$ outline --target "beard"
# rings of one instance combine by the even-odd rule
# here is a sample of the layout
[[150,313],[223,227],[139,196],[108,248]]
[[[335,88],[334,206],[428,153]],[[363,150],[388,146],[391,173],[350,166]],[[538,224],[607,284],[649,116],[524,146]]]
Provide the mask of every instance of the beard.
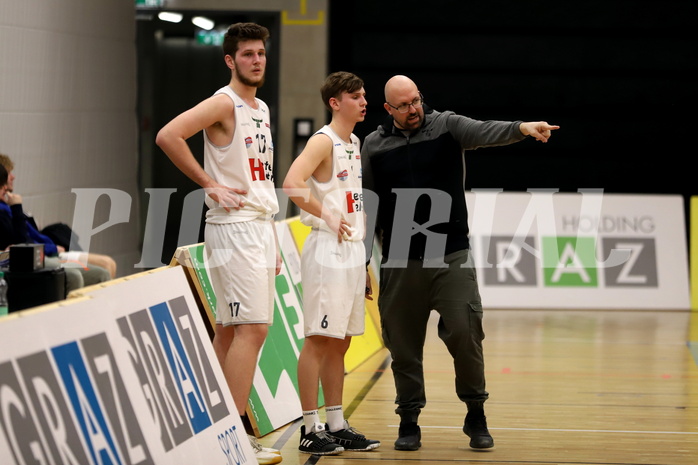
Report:
[[422,115],[418,110],[415,114],[416,118],[411,118],[410,116],[406,116],[403,121],[396,121],[396,126],[403,130],[413,131],[421,127],[423,119]]
[[263,75],[257,80],[253,80],[242,74],[238,72],[236,67],[234,71],[236,77],[238,81],[247,86],[259,88],[263,86],[265,80],[265,76]]

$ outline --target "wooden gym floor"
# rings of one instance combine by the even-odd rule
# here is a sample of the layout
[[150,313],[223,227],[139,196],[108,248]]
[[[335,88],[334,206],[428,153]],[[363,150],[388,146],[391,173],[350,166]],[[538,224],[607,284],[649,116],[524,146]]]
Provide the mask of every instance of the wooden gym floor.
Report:
[[394,412],[394,388],[388,351],[383,349],[346,376],[344,402],[345,411],[352,425],[367,436],[382,441],[381,447],[371,452],[345,452],[337,456],[319,457],[298,453],[300,419],[260,439],[264,445],[281,449],[284,465],[389,465],[407,463],[435,464],[452,463],[495,465],[553,464],[558,465],[698,465],[698,313],[685,311],[650,311],[486,310],[484,319],[487,386],[490,398],[485,404],[489,427],[496,446],[488,451],[473,451],[461,429],[466,407],[455,396],[451,358],[436,334],[436,314],[432,313],[425,351],[425,372],[428,403],[421,415],[422,446],[419,451],[396,451],[393,447],[399,421]]

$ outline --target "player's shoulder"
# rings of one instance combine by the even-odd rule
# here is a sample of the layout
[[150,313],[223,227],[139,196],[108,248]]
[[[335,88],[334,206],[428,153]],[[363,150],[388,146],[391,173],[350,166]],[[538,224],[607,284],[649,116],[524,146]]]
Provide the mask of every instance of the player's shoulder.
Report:
[[217,92],[208,98],[205,102],[209,102],[210,106],[214,107],[227,109],[235,107],[236,103],[232,96],[224,92]]
[[308,145],[316,149],[322,150],[323,152],[329,150],[331,151],[334,146],[334,140],[331,134],[326,131],[318,130],[312,135],[308,141]]

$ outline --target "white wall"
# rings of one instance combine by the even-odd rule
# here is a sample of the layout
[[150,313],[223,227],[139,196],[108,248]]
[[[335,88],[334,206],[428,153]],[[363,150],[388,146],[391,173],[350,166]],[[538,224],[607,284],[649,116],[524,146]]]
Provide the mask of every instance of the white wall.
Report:
[[[91,237],[90,251],[109,254],[118,261],[120,277],[143,270],[133,266],[141,261],[141,220],[138,190],[138,161],[137,84],[135,29],[135,0],[0,0],[0,152],[9,155],[15,163],[15,191],[23,196],[25,209],[35,216],[40,226],[60,221],[74,225],[85,217],[74,218],[76,196],[71,189],[115,189],[125,192],[132,200],[127,221],[109,227]],[[327,73],[328,0],[293,1],[267,0],[252,3],[235,0],[168,0],[167,7],[176,8],[240,11],[278,11],[282,16],[280,71],[279,140],[275,141],[278,173],[285,176],[293,156],[293,118],[314,118],[316,129],[323,124],[327,115],[319,97],[319,87]],[[93,228],[108,221],[111,204],[104,197],[97,205]]]
[[[117,0],[0,0],[0,152],[10,156],[15,164],[15,191],[23,196],[24,208],[35,216],[40,226],[60,221],[73,224],[75,198],[71,188],[111,188],[126,192],[136,201],[137,162],[135,8],[133,1]],[[90,250],[111,255],[119,262],[119,275],[129,274],[138,254],[140,230],[135,202],[128,222],[108,228],[94,236],[90,242]],[[94,227],[106,221],[109,202],[99,201]]]

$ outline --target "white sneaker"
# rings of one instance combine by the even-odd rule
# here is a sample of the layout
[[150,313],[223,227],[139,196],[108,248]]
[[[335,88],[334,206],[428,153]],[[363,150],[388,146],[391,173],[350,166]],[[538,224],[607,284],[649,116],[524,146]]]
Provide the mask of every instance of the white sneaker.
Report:
[[263,447],[258,441],[256,437],[248,434],[248,437],[253,450],[255,453],[256,458],[259,465],[272,465],[280,463],[282,461],[282,457],[279,451],[275,449],[271,448]]

